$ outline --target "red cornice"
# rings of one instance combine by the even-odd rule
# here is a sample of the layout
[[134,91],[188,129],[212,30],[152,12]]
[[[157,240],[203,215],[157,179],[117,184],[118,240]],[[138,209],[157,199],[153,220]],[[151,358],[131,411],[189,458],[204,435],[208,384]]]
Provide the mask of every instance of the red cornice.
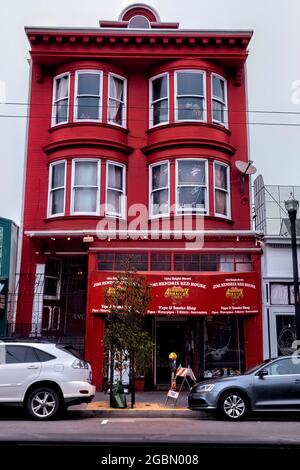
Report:
[[48,144],[43,147],[43,151],[49,154],[55,151],[65,149],[67,148],[82,147],[88,148],[86,147],[100,148],[113,149],[119,151],[126,154],[130,154],[133,150],[133,148],[127,145],[111,140],[107,140],[99,138],[72,138],[66,139],[60,141],[52,142]]

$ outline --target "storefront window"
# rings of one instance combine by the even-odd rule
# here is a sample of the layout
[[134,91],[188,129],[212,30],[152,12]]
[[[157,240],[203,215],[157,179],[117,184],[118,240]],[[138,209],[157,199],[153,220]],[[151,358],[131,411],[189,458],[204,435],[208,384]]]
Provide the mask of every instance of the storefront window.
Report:
[[286,284],[277,284],[273,283],[275,284],[271,284],[270,291],[271,289],[271,304],[280,305],[288,305],[289,303],[288,285]]
[[170,271],[171,269],[171,254],[153,253],[151,253],[151,271]]
[[277,342],[277,352],[278,356],[289,355],[293,353],[294,349],[292,349],[293,342],[296,338],[295,318],[294,315],[276,315],[276,320]]

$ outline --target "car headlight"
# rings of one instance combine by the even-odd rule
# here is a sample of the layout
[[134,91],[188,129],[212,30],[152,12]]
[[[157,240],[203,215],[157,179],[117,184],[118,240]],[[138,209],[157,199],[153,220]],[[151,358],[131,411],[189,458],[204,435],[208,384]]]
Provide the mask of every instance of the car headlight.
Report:
[[214,384],[205,384],[201,385],[198,385],[195,390],[197,392],[208,392],[212,391],[215,386]]

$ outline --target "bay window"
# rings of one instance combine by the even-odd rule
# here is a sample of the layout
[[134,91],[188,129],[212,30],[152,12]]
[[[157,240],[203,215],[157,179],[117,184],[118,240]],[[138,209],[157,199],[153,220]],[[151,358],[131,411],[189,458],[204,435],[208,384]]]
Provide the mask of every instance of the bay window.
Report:
[[176,197],[176,205],[177,213],[199,213],[206,214],[208,210],[207,189],[207,160],[193,159],[185,158],[187,159],[177,160],[176,183],[177,192]]
[[125,165],[115,163],[111,162],[107,162],[106,187],[106,214],[108,215],[120,217],[125,217]]
[[113,74],[109,74],[109,87],[108,122],[112,124],[116,124],[121,126],[126,127],[126,80],[119,76]]
[[214,180],[215,202],[215,215],[223,217],[230,217],[229,189],[229,168],[227,165],[215,162],[214,165]]
[[176,98],[175,102],[176,110],[175,115],[177,121],[202,121],[206,120],[205,105],[205,73],[200,71],[178,71],[175,75],[176,79],[175,81],[176,93],[175,91]]
[[93,159],[81,159],[79,160],[73,160],[72,177],[72,198],[71,211],[72,215],[81,214],[95,215],[99,214],[99,205],[100,207],[99,194],[100,168],[100,161]]
[[49,185],[48,208],[48,216],[57,216],[64,215],[65,209],[65,197],[66,175],[66,162],[65,161],[61,162],[56,162],[50,165],[49,174]]
[[54,82],[53,96],[52,117],[52,126],[68,122],[69,98],[69,72],[55,77]]
[[227,127],[227,99],[226,80],[223,78],[215,74],[212,74],[212,117],[213,123],[221,124]]
[[168,86],[169,88],[168,74],[162,74],[162,75],[152,78],[150,82],[150,126],[154,126],[160,124],[167,123],[169,120],[169,97]]
[[150,172],[149,176],[150,180],[150,216],[154,218],[163,215],[169,215],[169,162],[162,162],[162,163],[156,164],[150,166]]
[[75,90],[74,120],[97,121],[101,120],[101,72],[92,70],[76,71]]

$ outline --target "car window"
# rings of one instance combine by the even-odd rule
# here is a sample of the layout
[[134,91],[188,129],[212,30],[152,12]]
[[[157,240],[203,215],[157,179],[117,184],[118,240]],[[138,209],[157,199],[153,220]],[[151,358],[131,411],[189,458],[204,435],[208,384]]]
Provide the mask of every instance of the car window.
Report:
[[46,362],[52,360],[56,358],[55,356],[51,354],[36,348],[34,348],[35,353],[37,356],[39,361],[42,362]]
[[4,344],[0,344],[0,364],[5,364],[5,346]]
[[38,362],[38,359],[33,348],[28,346],[7,345],[6,348],[6,363],[8,364],[19,363]]
[[300,374],[300,364],[297,364],[294,358],[285,358],[275,362],[271,364],[263,370],[267,370],[269,375],[287,375]]

